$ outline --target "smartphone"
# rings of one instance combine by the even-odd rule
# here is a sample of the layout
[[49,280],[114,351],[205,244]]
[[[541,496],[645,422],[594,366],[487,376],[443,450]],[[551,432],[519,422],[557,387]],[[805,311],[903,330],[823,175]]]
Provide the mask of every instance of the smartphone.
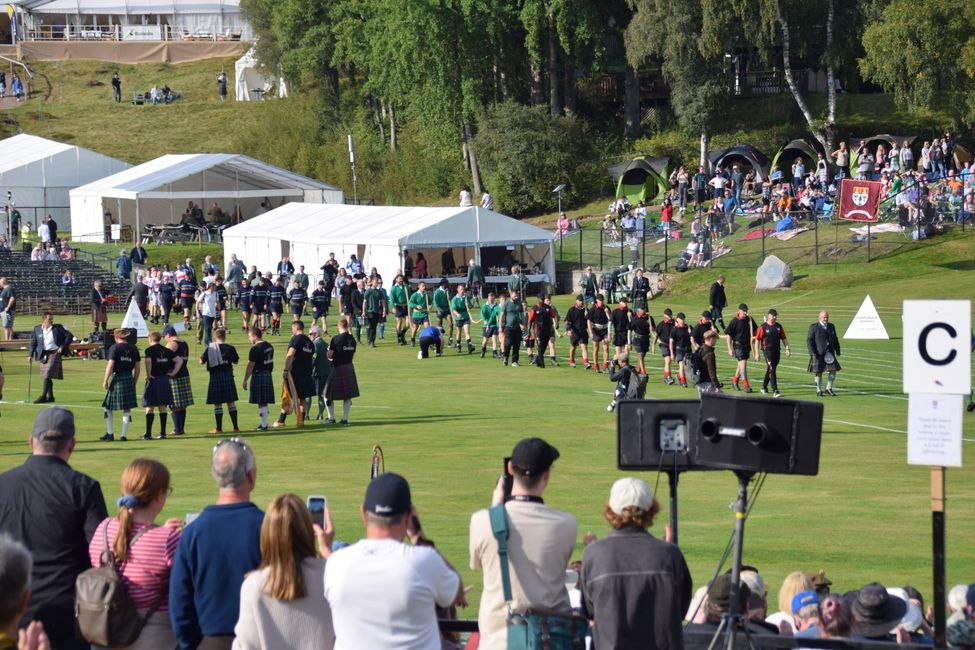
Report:
[[312,519],[313,524],[317,524],[323,528],[325,527],[325,512],[327,504],[326,496],[313,496],[308,497],[306,503]]
[[511,495],[513,484],[513,476],[508,472],[508,467],[512,457],[504,457],[502,474],[504,477],[504,496],[506,501]]

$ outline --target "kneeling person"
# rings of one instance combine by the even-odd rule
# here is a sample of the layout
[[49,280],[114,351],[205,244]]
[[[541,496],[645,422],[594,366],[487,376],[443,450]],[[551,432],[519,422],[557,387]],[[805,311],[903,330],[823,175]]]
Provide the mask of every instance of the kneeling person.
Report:
[[443,329],[435,326],[428,326],[421,331],[419,340],[420,346],[420,350],[417,355],[419,359],[429,358],[431,348],[433,348],[437,357],[442,356],[443,350]]

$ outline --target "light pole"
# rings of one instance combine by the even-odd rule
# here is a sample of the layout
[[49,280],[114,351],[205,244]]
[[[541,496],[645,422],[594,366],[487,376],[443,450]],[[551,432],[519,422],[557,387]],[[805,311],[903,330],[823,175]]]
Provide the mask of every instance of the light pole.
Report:
[[348,144],[349,156],[352,174],[354,198],[354,205],[358,205],[357,194],[357,182],[355,162],[355,154],[353,138],[352,134],[348,134]]
[[562,194],[568,185],[564,183],[559,185],[551,191],[558,195],[558,216],[561,216],[562,208]]

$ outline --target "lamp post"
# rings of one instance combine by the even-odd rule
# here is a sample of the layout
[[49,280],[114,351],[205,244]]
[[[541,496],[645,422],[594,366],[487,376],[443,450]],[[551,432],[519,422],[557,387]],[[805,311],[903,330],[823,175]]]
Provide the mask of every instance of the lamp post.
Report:
[[358,205],[357,194],[357,182],[355,162],[355,154],[353,138],[352,134],[348,134],[348,144],[349,156],[352,174],[354,199],[354,205]]

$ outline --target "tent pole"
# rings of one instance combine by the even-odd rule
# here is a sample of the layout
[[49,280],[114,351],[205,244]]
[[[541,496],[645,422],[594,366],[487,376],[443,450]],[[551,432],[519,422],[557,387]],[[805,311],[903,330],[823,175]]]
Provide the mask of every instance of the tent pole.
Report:
[[[117,200],[117,214],[119,222],[120,228],[122,223],[122,207],[121,200],[119,197]],[[110,243],[110,229],[109,234],[106,239],[106,243]]]
[[[141,234],[141,224],[140,205],[138,197],[136,199],[136,224],[135,235],[137,238],[140,232]],[[120,231],[121,229],[121,218],[120,220]]]

